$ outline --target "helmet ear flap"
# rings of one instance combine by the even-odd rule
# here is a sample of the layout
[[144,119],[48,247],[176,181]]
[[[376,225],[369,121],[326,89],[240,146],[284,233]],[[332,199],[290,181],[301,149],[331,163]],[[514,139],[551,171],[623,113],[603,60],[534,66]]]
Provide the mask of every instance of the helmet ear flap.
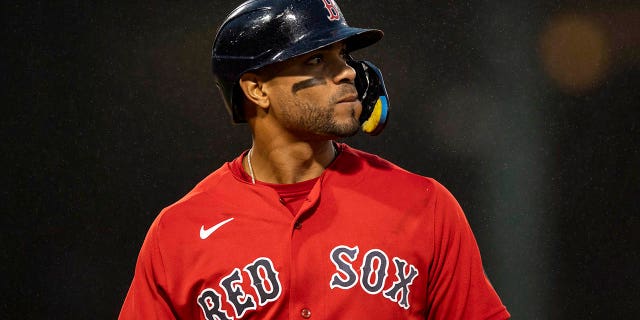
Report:
[[225,107],[229,113],[232,117],[233,123],[246,123],[246,118],[244,115],[243,107],[244,95],[239,85],[229,82],[217,81],[216,86],[223,98]]
[[368,61],[362,60],[353,60],[350,56],[346,62],[356,71],[356,77],[354,83],[358,92],[359,98],[362,104],[362,112],[359,120],[361,125],[362,131],[370,135],[378,135],[384,128],[387,122],[389,111],[389,101],[387,92],[381,72],[375,65]]
[[239,84],[236,84],[232,90],[232,97],[230,102],[231,104],[230,109],[232,117],[234,123],[246,123],[246,118],[244,114],[244,93],[241,88]]

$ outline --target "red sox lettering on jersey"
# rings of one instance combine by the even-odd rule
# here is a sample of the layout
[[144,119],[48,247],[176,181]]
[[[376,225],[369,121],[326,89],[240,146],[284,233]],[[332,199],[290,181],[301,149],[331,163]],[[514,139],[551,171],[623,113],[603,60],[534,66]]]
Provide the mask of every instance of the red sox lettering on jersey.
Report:
[[[406,261],[397,257],[393,258],[396,279],[390,287],[385,289],[384,285],[389,275],[390,262],[386,253],[378,249],[371,249],[362,258],[362,262],[359,272],[354,269],[353,264],[358,258],[360,250],[358,246],[350,247],[341,245],[334,248],[331,252],[329,258],[336,268],[336,272],[332,275],[329,285],[331,289],[338,289],[347,290],[352,289],[359,283],[361,288],[369,294],[374,295],[381,294],[385,298],[396,303],[404,309],[409,309],[408,297],[410,293],[410,286],[418,275],[417,269]],[[244,271],[249,277],[251,286],[254,290],[253,295],[243,291],[241,285],[245,280],[240,269],[236,268],[219,282],[219,286],[226,296],[226,304],[223,304],[221,294],[213,288],[205,288],[196,299],[207,320],[225,320],[242,319],[247,311],[254,310],[278,299],[281,295],[283,289],[277,272],[271,260],[266,257],[261,257],[244,267]]]
[[[244,281],[242,274],[237,267],[232,272],[221,280],[219,284],[226,294],[228,303],[234,308],[234,317],[230,317],[228,312],[222,308],[221,295],[213,289],[209,288],[202,291],[197,300],[203,312],[206,319],[226,320],[241,319],[247,310],[257,310],[256,301],[254,297],[242,291],[240,284]],[[270,302],[277,300],[281,296],[282,288],[278,275],[270,258],[258,258],[253,262],[244,267],[244,271],[248,274],[251,280],[251,285],[255,291],[260,306],[263,306]]]
[[[362,265],[360,269],[360,284],[363,290],[372,295],[378,294],[382,293],[384,297],[392,301],[396,302],[405,309],[409,309],[408,296],[410,292],[409,287],[418,275],[418,271],[414,266],[409,264],[404,260],[397,257],[393,257],[396,273],[395,272],[396,280],[391,287],[383,291],[383,287],[388,276],[389,259],[384,251],[377,249],[371,249],[364,255]],[[336,267],[338,272],[331,277],[330,288],[351,289],[358,283],[358,275],[352,264],[358,258],[359,250],[358,245],[352,248],[345,246],[338,246],[331,251],[331,261]],[[405,268],[409,266],[408,272]]]
[[340,19],[340,13],[337,7],[333,1],[334,0],[323,0],[325,7],[329,13],[328,19],[332,21],[335,21]]

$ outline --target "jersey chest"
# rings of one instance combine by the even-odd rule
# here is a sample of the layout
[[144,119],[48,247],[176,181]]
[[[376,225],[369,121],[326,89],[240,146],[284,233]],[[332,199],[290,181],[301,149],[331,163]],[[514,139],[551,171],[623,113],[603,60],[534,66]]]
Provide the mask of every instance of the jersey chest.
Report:
[[175,235],[176,242],[169,244],[167,254],[176,263],[167,265],[167,274],[181,275],[169,281],[177,293],[172,299],[188,314],[196,314],[205,319],[245,319],[272,318],[268,314],[289,314],[292,319],[308,313],[315,319],[361,318],[374,312],[388,315],[384,319],[400,319],[423,318],[430,253],[429,237],[425,235],[428,223],[418,211],[403,210],[370,200],[368,204],[358,201],[344,201],[328,197],[308,207],[294,217],[284,206],[276,203],[256,205],[255,208],[234,211],[227,208],[207,208],[204,214],[192,214],[178,230],[192,230],[193,236]]

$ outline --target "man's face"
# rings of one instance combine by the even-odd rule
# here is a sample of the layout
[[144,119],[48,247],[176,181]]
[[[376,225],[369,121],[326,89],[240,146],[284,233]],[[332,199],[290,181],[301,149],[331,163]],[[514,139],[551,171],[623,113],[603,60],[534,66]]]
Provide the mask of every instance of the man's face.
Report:
[[264,88],[269,97],[271,106],[269,112],[275,116],[282,127],[302,138],[309,137],[334,138],[351,136],[358,132],[360,125],[358,119],[362,110],[361,103],[358,99],[356,89],[354,85],[355,71],[346,63],[347,55],[344,44],[338,43],[286,61],[262,71],[272,73],[270,79],[265,82]]

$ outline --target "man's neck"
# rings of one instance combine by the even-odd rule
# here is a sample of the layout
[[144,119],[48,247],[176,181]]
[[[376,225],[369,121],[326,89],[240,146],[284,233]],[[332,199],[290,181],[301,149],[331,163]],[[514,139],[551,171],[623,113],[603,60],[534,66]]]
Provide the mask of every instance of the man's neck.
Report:
[[332,140],[316,141],[311,142],[305,141],[290,142],[264,141],[254,140],[252,149],[243,161],[243,165],[248,174],[257,180],[268,183],[291,184],[315,178],[321,175],[325,168],[334,160],[336,153]]

